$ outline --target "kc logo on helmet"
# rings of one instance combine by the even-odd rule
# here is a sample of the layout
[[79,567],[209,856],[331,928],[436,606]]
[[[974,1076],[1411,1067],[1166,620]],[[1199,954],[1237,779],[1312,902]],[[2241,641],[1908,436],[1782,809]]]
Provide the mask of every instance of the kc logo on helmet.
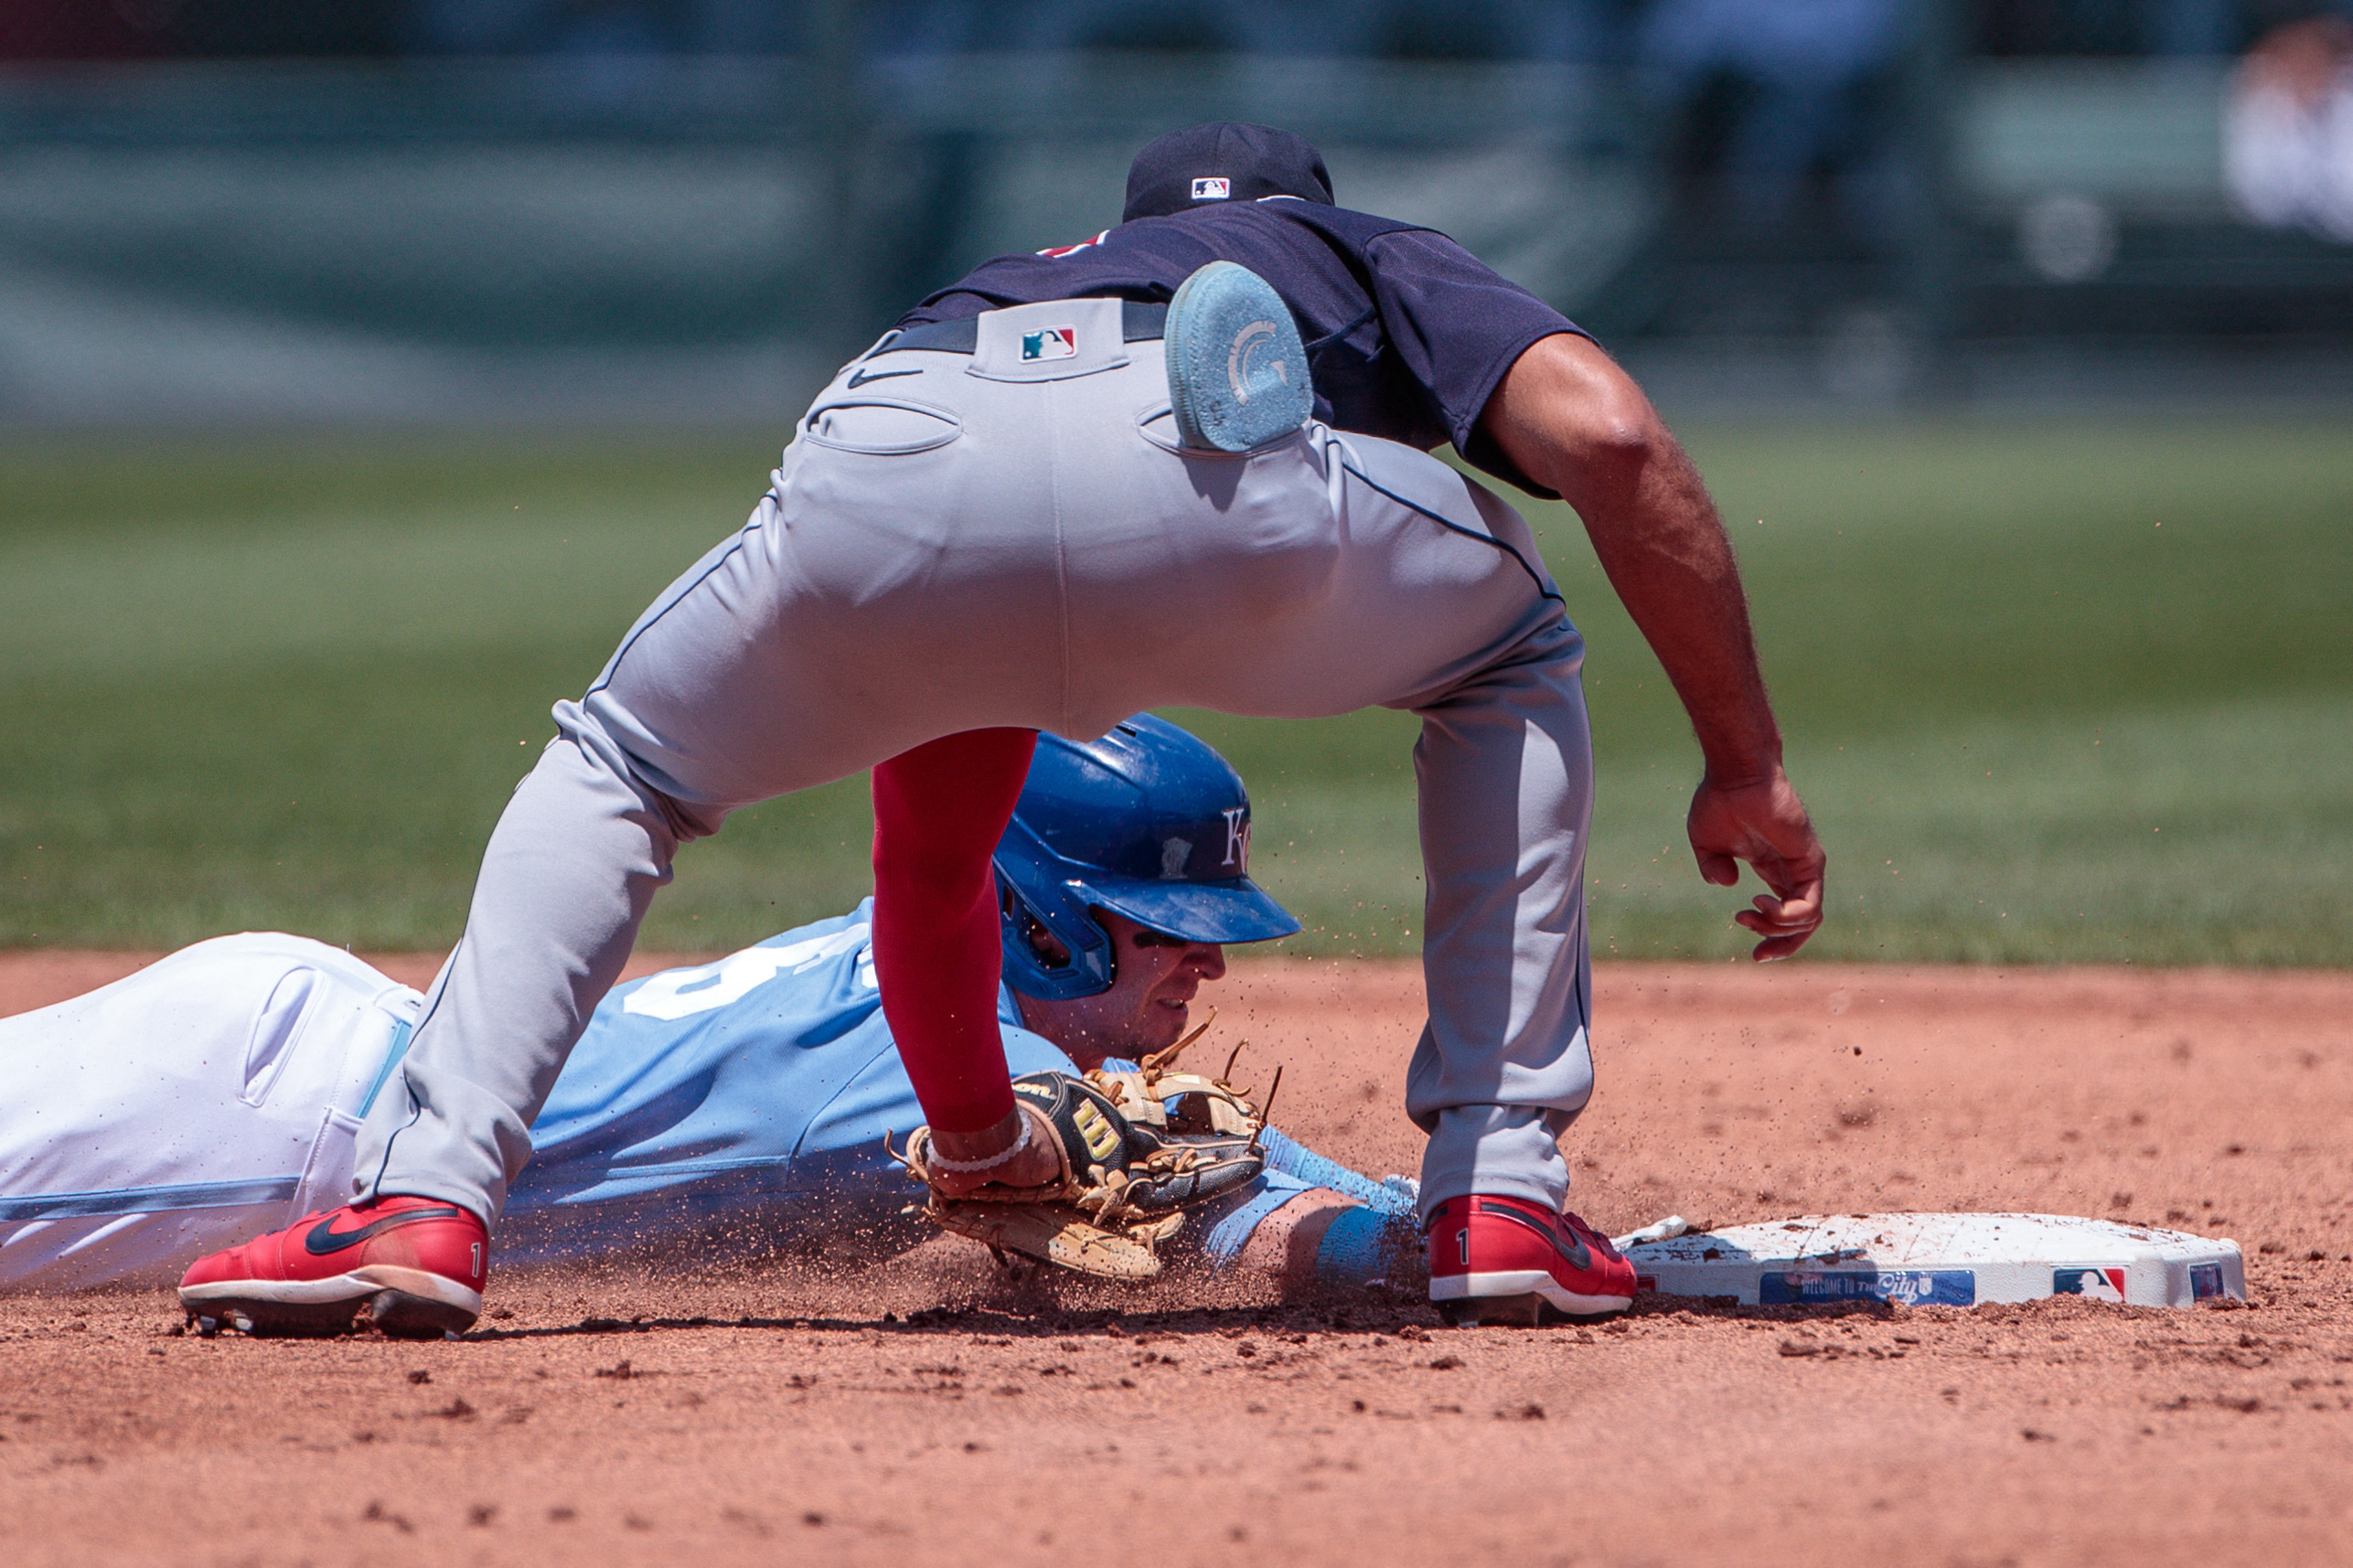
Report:
[[1024,362],[1065,359],[1076,356],[1075,329],[1071,326],[1057,326],[1021,335],[1021,360]]
[[1192,181],[1192,199],[1196,201],[1229,199],[1231,187],[1230,179],[1224,177],[1200,177]]

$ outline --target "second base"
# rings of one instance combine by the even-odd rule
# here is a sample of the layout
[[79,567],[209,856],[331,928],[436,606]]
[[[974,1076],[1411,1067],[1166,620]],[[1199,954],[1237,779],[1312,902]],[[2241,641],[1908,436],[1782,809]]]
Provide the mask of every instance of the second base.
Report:
[[1667,1295],[1738,1299],[1743,1305],[1819,1304],[1860,1300],[1953,1306],[2029,1301],[2063,1294],[2148,1307],[2190,1307],[2212,1298],[2245,1296],[2243,1257],[2235,1241],[2083,1218],[2031,1214],[1895,1213],[1816,1216],[1742,1225],[1634,1243],[1625,1249],[1643,1288]]

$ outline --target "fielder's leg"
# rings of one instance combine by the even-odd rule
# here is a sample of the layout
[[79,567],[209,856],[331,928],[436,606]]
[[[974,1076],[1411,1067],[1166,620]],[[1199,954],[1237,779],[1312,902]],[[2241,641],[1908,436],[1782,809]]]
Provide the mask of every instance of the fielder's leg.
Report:
[[359,1129],[349,1186],[355,1201],[198,1261],[181,1282],[180,1296],[192,1313],[259,1328],[336,1331],[369,1305],[379,1328],[394,1334],[462,1331],[476,1319],[486,1279],[490,1228],[530,1149],[529,1128],[595,1005],[619,974],[654,889],[667,880],[679,841],[715,827],[650,787],[590,715],[568,703],[558,710],[562,732],[519,788],[491,837],[465,933],[425,1000],[408,1054],[387,1077]]
[[[529,1128],[598,1001],[617,978],[654,892],[668,880],[680,841],[715,827],[650,788],[589,717],[566,704],[563,730],[515,792],[487,845],[464,935],[430,990],[411,1050],[361,1129],[352,1189],[360,1200],[400,1193],[454,1202],[492,1223],[530,1152]],[[554,985],[525,983],[544,976]]]
[[1585,839],[1590,817],[1591,758],[1580,684],[1581,638],[1564,620],[1516,653],[1417,710],[1424,724],[1416,750],[1420,831],[1427,877],[1424,956],[1429,1019],[1415,1052],[1408,1083],[1408,1113],[1431,1134],[1420,1189],[1425,1215],[1442,1200],[1473,1191],[1514,1197],[1558,1210],[1566,1200],[1569,1179],[1555,1140],[1587,1103],[1592,1090],[1587,951],[1582,882]]
[[1430,1247],[1431,1296],[1447,1313],[1539,1321],[1548,1309],[1578,1316],[1630,1306],[1633,1272],[1565,1206],[1569,1177],[1556,1141],[1591,1096],[1589,961],[1583,898],[1584,849],[1590,818],[1592,773],[1588,729],[1579,678],[1582,639],[1564,619],[1417,711],[1424,722],[1416,754],[1427,884],[1424,958],[1429,1017],[1408,1073],[1407,1111],[1430,1135],[1419,1194]]

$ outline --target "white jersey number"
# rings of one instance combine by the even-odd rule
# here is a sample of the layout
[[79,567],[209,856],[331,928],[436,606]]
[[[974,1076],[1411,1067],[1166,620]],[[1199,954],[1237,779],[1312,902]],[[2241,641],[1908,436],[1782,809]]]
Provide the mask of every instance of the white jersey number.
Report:
[[[734,1002],[782,972],[798,973],[867,943],[872,928],[861,921],[832,934],[776,947],[754,946],[710,965],[665,972],[652,976],[623,1001],[624,1012],[670,1020],[720,1008]],[[857,967],[859,983],[873,986],[872,962],[861,960]]]

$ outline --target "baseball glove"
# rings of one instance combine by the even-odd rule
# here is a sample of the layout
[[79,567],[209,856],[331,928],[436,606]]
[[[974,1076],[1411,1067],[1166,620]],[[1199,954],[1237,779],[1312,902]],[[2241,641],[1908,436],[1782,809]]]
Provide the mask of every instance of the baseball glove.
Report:
[[[1146,1281],[1160,1273],[1157,1247],[1182,1228],[1182,1207],[1227,1194],[1256,1178],[1265,1166],[1259,1145],[1265,1115],[1223,1078],[1171,1071],[1174,1059],[1209,1027],[1206,1022],[1172,1047],[1124,1072],[1093,1071],[1080,1077],[1048,1071],[1015,1079],[1013,1091],[1032,1120],[1032,1136],[1043,1136],[1060,1153],[1064,1174],[1055,1184],[1027,1188],[987,1187],[954,1199],[934,1189],[921,1211],[947,1230],[981,1241],[1000,1255],[1009,1251],[1101,1277]],[[926,1127],[913,1134],[904,1151],[890,1150],[914,1179],[930,1184],[931,1141]]]

